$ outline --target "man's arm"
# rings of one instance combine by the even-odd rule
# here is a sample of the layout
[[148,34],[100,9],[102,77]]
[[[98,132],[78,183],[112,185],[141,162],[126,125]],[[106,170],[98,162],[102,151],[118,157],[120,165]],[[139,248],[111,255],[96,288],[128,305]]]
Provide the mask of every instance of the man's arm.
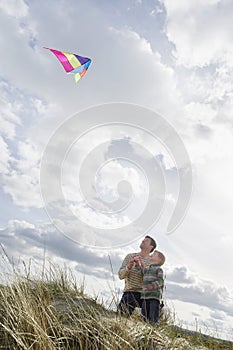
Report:
[[134,261],[134,255],[132,254],[128,254],[125,258],[118,272],[119,279],[124,279],[129,273],[129,272],[131,269],[133,265]]

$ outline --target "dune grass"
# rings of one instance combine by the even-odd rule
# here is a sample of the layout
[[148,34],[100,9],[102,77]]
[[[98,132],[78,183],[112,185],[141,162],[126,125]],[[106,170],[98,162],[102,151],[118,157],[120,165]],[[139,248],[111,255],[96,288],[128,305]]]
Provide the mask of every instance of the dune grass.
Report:
[[204,338],[196,334],[186,334],[180,329],[172,325],[172,317],[167,313],[163,313],[161,317],[161,326],[153,327],[141,321],[140,315],[136,313],[133,317],[129,318],[122,317],[115,312],[107,309],[95,300],[85,295],[83,283],[79,287],[70,272],[50,265],[49,270],[44,267],[40,278],[32,278],[28,267],[23,274],[15,271],[11,282],[0,286],[0,349],[13,349],[57,350],[61,349],[72,350],[90,350],[95,349],[118,350],[134,350],[191,349],[210,349],[214,350],[222,349],[226,350],[233,349],[231,342],[222,343],[213,338]]

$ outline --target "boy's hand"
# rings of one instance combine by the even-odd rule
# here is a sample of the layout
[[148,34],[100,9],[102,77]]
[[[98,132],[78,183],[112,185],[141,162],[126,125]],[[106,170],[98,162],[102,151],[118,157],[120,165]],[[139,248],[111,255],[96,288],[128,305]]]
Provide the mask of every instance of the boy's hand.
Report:
[[152,284],[148,284],[146,287],[147,290],[150,291],[154,289]]
[[140,266],[143,268],[145,268],[145,263],[144,262],[140,260]]

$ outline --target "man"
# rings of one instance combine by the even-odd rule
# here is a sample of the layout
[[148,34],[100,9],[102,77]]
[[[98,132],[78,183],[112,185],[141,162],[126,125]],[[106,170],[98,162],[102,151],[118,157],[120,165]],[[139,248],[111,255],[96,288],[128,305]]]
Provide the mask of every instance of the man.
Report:
[[147,267],[150,263],[150,259],[149,254],[156,248],[156,244],[155,240],[151,237],[147,235],[143,240],[140,245],[141,252],[137,253],[132,253],[127,255],[124,260],[118,272],[119,279],[125,279],[125,286],[122,297],[118,306],[119,311],[123,314],[131,315],[135,308],[142,306],[141,294],[142,288],[142,274],[140,266],[142,262]]

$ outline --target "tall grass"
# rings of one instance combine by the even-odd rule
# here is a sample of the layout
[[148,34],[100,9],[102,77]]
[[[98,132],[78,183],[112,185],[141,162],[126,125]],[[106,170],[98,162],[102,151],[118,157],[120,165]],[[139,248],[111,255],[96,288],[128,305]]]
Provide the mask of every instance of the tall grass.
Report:
[[[147,340],[146,331],[143,326],[141,331],[135,333],[136,327],[132,327],[132,321],[119,317],[113,312],[108,310],[94,300],[85,295],[83,284],[78,287],[74,278],[70,272],[62,270],[61,268],[50,265],[49,269],[44,268],[40,278],[31,278],[30,269],[25,267],[25,274],[20,274],[14,268],[12,280],[8,285],[1,285],[0,290],[0,349],[33,349],[37,350],[62,349],[72,350],[80,349],[84,350],[99,349],[145,349]],[[139,344],[137,334],[139,334],[140,342]]]
[[212,341],[210,347],[204,347],[204,342],[195,344],[181,334],[178,330],[171,327],[171,318],[169,313],[163,313],[160,327],[153,327],[141,321],[140,315],[136,314],[130,318],[125,318],[106,308],[95,300],[85,295],[83,283],[78,286],[72,273],[66,269],[65,270],[50,264],[47,269],[44,264],[40,277],[32,278],[31,267],[25,267],[24,273],[20,273],[14,269],[9,283],[0,286],[0,349],[47,350],[63,349],[70,350],[129,350],[196,349],[218,349]]

